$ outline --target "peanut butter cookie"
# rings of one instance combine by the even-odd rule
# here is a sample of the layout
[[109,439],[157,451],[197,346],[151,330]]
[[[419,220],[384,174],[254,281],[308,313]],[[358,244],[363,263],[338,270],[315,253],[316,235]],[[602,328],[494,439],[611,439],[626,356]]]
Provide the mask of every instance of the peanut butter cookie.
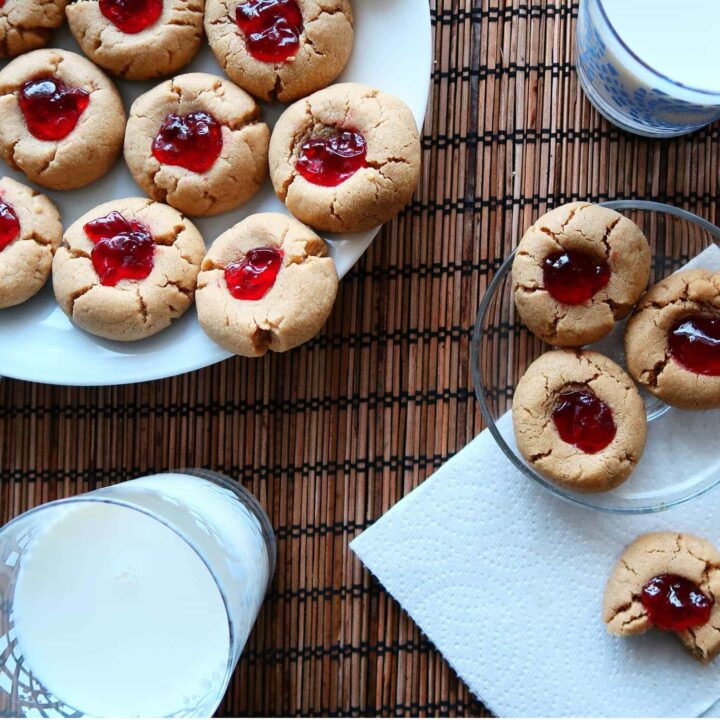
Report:
[[267,158],[270,133],[268,126],[260,120],[260,108],[252,97],[229,81],[204,73],[193,73],[178,76],[161,84],[138,98],[131,108],[124,144],[125,159],[135,180],[151,198],[165,202],[191,216],[212,215],[236,208],[255,194],[267,177]]
[[76,0],[67,7],[66,12],[70,29],[83,51],[94,63],[112,73],[129,80],[142,80],[170,75],[189,63],[200,48],[203,32],[204,0],[135,0],[131,4],[125,0]]
[[350,0],[207,0],[205,27],[210,45],[220,65],[234,82],[257,97],[266,100],[277,99],[285,103],[303,97],[330,84],[342,71],[350,57],[353,41],[352,14]]
[[618,365],[599,353],[588,351],[557,350],[545,353],[532,363],[518,383],[513,399],[512,417],[517,446],[522,455],[540,474],[560,486],[579,492],[601,492],[610,490],[623,483],[634,469],[644,450],[647,428],[644,404],[632,380]]
[[62,236],[62,227],[58,210],[47,197],[7,177],[0,179],[0,309],[21,304],[33,296],[44,286],[51,271],[53,254],[60,244]]
[[49,49],[32,52],[17,58],[0,71],[0,155],[14,169],[21,170],[31,181],[48,188],[64,190],[82,187],[104,175],[113,165],[121,150],[126,120],[123,104],[117,91],[110,79],[92,63],[79,55],[64,50]]
[[129,198],[110,201],[89,211],[67,229],[53,262],[53,283],[56,299],[63,310],[76,325],[90,333],[113,340],[128,341],[149,337],[166,328],[186,311],[192,303],[196,281],[205,248],[202,238],[196,227],[173,208],[144,198]]
[[47,45],[54,29],[60,27],[64,19],[64,11],[68,0],[0,0],[0,57],[12,57]]
[[623,552],[606,586],[603,611],[603,618],[609,633],[619,637],[641,634],[653,627],[676,633],[693,657],[703,663],[710,662],[720,651],[720,610],[715,602],[720,592],[720,553],[707,541],[689,534],[670,532],[657,532],[641,536]]
[[647,285],[650,268],[650,247],[641,230],[630,220],[614,210],[583,202],[575,202],[558,207],[542,216],[529,228],[518,245],[512,271],[516,306],[523,321],[533,333],[549,344],[561,346],[580,346],[600,340],[613,329],[615,321],[627,316]]
[[328,256],[326,243],[307,227],[285,215],[274,213],[263,213],[250,216],[227,231],[215,240],[203,261],[196,296],[199,321],[205,332],[218,344],[233,353],[249,357],[263,356],[267,351],[283,352],[302,344],[317,334],[327,320],[334,304],[338,286],[338,278],[334,261]]
[[688,410],[700,410],[720,407],[720,273],[699,269],[678,272],[655,285],[644,295],[627,325],[625,333],[625,345],[626,361],[630,374],[649,391],[667,403]]
[[398,98],[360,84],[348,83],[335,85],[320,91],[290,106],[278,120],[271,136],[269,158],[271,178],[276,194],[299,220],[319,229],[332,232],[356,232],[370,229],[393,219],[411,199],[419,178],[421,149],[417,128],[410,109]]

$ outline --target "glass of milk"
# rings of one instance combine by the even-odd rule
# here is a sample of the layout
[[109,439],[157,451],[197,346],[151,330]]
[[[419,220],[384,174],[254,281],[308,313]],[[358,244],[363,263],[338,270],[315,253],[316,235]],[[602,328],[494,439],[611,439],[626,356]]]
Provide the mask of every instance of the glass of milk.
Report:
[[720,24],[720,0],[580,0],[576,37],[576,66],[580,82],[589,99],[599,112],[619,127],[630,132],[651,137],[669,137],[688,133],[720,118],[720,62],[717,49]]
[[270,523],[260,504],[242,487],[214,473],[190,470],[146,477],[41,506],[14,519],[0,531],[0,716],[59,717],[210,716],[219,705],[259,610],[275,568],[275,541]]

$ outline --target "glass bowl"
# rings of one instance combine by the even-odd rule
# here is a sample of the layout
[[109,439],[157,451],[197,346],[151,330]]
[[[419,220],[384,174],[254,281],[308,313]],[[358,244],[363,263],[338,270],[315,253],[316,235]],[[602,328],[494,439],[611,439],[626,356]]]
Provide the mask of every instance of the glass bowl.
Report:
[[[516,448],[510,414],[514,390],[529,364],[551,347],[534,336],[524,325],[516,312],[512,288],[511,269],[514,251],[503,263],[490,285],[480,305],[472,341],[472,365],[475,390],[487,426],[505,455],[522,473],[559,497],[576,504],[606,512],[636,514],[662,511],[692,499],[712,489],[720,483],[720,453],[715,442],[699,443],[694,439],[712,423],[720,428],[720,410],[689,412],[670,407],[642,389],[648,420],[648,438],[644,454],[633,473],[625,483],[612,491],[592,494],[574,492],[557,486],[540,475],[523,459]],[[693,213],[657,202],[636,200],[619,200],[602,204],[626,215],[644,231],[650,243],[652,254],[650,284],[654,283],[680,269],[704,250],[714,245],[720,248],[720,228]],[[625,322],[620,321],[611,335],[589,347],[608,356],[624,367],[623,329]],[[714,263],[720,270],[720,249]]]

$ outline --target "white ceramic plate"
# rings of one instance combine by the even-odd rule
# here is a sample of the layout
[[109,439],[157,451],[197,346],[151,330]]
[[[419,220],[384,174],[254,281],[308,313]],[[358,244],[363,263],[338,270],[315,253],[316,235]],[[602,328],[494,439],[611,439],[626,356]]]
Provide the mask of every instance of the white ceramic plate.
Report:
[[[210,365],[231,356],[202,333],[193,307],[168,329],[147,340],[131,343],[121,343],[97,338],[74,327],[56,304],[49,284],[36,298],[18,307],[0,311],[0,375],[31,381],[63,385],[111,385],[139,382],[168,377]],[[352,57],[339,81],[362,82],[397,95],[407,103],[421,127],[427,103],[432,54],[429,3],[425,0],[353,0],[355,23],[355,39]],[[65,193],[43,190],[58,204],[65,228],[89,209],[109,199],[143,195],[121,159],[111,173],[89,187]],[[239,210],[208,219],[194,219],[203,234],[208,246],[221,232],[250,214],[265,211],[285,211],[268,181],[258,194]],[[327,236],[340,276],[344,276],[363,254],[377,233],[377,229],[365,233]],[[183,72],[202,71],[224,76],[206,42],[199,55]],[[137,96],[151,88],[156,83],[117,81],[127,110]],[[53,45],[80,53],[79,48],[65,26],[55,37]],[[264,105],[264,117],[272,126],[284,105]],[[28,181],[0,161],[0,175],[7,174],[22,182]]]

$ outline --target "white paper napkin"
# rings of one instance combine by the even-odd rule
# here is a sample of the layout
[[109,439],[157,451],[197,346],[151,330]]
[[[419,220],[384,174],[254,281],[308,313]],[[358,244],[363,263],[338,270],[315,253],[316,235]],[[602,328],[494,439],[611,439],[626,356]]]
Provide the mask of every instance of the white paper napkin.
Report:
[[[578,507],[557,498],[522,475],[507,461],[487,429],[350,545],[354,552],[411,616],[477,696],[500,716],[699,716],[720,699],[720,660],[704,668],[688,656],[676,638],[656,631],[637,638],[617,639],[607,634],[600,615],[605,582],[624,547],[643,532],[679,529],[706,537],[720,546],[720,488],[663,514],[639,516],[612,515]],[[696,443],[720,453],[720,422],[714,422]],[[720,269],[720,250],[711,247],[691,263]],[[499,421],[509,433],[511,420],[507,414]]]

